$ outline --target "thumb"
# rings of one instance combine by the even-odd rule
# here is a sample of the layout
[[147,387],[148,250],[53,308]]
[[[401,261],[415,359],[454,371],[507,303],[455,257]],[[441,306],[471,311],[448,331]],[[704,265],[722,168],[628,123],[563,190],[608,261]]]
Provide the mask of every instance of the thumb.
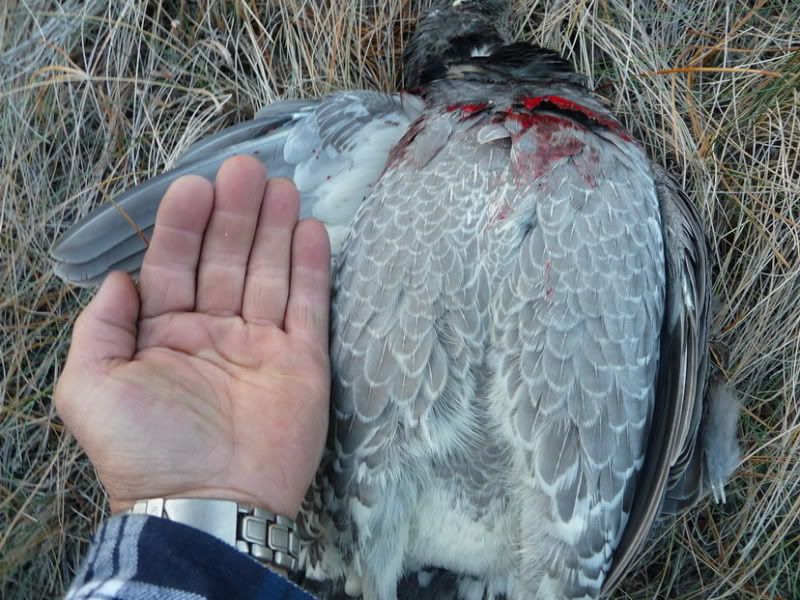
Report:
[[113,272],[106,278],[98,292],[77,320],[74,329],[70,359],[74,352],[83,358],[85,363],[103,367],[110,362],[131,360],[136,348],[137,325],[140,301],[136,288],[129,275],[119,272]]
[[117,363],[131,360],[136,350],[137,326],[140,301],[136,288],[129,276],[120,272],[114,272],[108,275],[97,293],[75,322],[71,345],[65,367],[55,393],[56,405],[60,412],[69,404],[71,397],[79,397],[82,392],[79,388],[92,385],[95,378],[102,376]]

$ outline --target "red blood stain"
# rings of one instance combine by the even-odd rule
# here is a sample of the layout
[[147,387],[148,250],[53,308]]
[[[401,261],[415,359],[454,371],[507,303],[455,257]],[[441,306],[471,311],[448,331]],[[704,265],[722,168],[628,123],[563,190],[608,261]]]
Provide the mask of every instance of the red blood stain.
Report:
[[588,185],[592,188],[597,188],[597,181],[593,173],[587,169],[579,168],[578,170],[580,174],[586,183]]
[[595,148],[587,147],[585,151],[582,155],[581,160],[577,160],[575,164],[578,172],[584,180],[590,187],[595,188],[598,186],[597,180],[595,176],[598,170],[599,164],[599,155]]
[[407,153],[408,147],[421,131],[425,128],[427,121],[424,117],[419,117],[411,124],[409,128],[403,136],[391,150],[388,157],[386,164],[383,171],[385,173],[387,169],[394,166],[405,158]]
[[[632,140],[616,120],[566,98],[555,95],[533,97],[523,97],[520,101],[524,109],[509,108],[496,111],[491,117],[490,122],[514,121],[520,129],[511,135],[516,140],[526,134],[535,136],[530,142],[531,152],[520,151],[518,144],[511,156],[515,177],[529,181],[537,179],[550,170],[552,164],[563,159],[580,155],[580,159],[575,161],[577,171],[589,186],[597,187],[596,173],[599,162],[599,156],[594,148],[586,147],[584,142],[576,136],[569,134],[570,130],[586,132],[588,127],[566,115],[537,112],[548,105],[557,110],[580,114],[587,119],[614,132],[627,142]],[[393,166],[404,158],[409,145],[426,124],[425,117],[416,120],[390,153],[386,168]],[[445,107],[448,112],[460,112],[461,119],[466,119],[489,108],[488,102],[450,104]],[[498,221],[506,220],[508,212],[500,211],[494,219]]]
[[621,125],[615,120],[602,115],[599,113],[565,98],[553,95],[536,97],[527,97],[522,99],[523,106],[529,110],[534,110],[539,107],[543,103],[548,103],[559,109],[579,113],[591,120],[613,131],[625,141],[631,141],[630,137]]
[[496,211],[489,221],[487,228],[490,229],[496,226],[500,223],[504,221],[508,218],[510,211],[510,207],[505,203],[500,209]]
[[449,112],[461,111],[462,118],[467,118],[478,112],[485,110],[490,105],[486,102],[479,103],[453,104],[446,106],[446,110]]
[[555,294],[555,288],[550,286],[551,281],[552,265],[552,259],[546,259],[544,265],[544,269],[543,277],[545,286],[547,286],[545,290],[545,295],[548,300],[552,300]]
[[537,179],[549,171],[553,164],[563,159],[575,156],[582,152],[585,144],[577,138],[569,134],[571,130],[582,128],[568,120],[553,116],[535,113],[531,114],[509,113],[508,117],[521,122],[525,131],[517,136],[517,140],[523,135],[533,135],[534,139],[526,143],[533,149],[529,152],[522,151],[518,148],[523,145],[518,142],[516,151],[512,155],[512,163],[515,176],[521,180]]
[[514,112],[509,109],[506,113],[507,118],[517,122],[521,125],[523,129],[528,129],[537,123],[545,123],[556,124],[560,128],[565,128],[581,130],[585,131],[585,128],[569,118],[547,114],[535,113]]

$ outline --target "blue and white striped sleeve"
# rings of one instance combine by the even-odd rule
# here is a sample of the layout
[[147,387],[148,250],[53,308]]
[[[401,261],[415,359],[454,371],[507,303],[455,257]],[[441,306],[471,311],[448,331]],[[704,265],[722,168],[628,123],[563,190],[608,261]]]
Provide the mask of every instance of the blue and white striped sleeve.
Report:
[[66,600],[209,600],[242,598],[264,600],[309,600],[313,598],[298,586],[209,534],[179,523],[147,515],[117,515],[103,522],[67,594]]

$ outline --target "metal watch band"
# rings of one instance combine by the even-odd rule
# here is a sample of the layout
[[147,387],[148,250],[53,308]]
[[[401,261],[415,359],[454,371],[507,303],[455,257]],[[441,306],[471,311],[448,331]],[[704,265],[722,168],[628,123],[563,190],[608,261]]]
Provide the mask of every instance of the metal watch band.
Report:
[[174,499],[157,498],[137,501],[129,512],[133,514],[145,514],[161,517],[199,529],[214,536],[263,563],[269,563],[285,569],[294,570],[298,568],[299,540],[295,532],[295,522],[289,518],[267,510],[227,500],[201,499]]

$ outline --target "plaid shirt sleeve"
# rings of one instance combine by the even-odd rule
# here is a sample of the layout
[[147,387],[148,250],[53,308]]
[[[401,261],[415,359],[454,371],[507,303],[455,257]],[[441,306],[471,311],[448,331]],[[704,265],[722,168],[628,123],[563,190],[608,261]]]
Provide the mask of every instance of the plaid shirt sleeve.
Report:
[[65,600],[202,600],[243,598],[265,600],[310,600],[314,598],[297,586],[216,538],[196,529],[164,519],[142,515],[117,515],[102,523]]

